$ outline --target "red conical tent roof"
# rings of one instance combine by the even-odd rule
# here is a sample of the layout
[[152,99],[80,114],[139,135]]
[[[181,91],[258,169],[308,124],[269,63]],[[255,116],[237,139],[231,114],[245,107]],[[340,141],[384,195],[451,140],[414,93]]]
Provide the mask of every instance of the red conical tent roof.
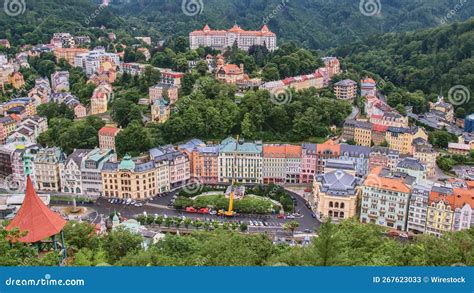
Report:
[[33,243],[57,234],[62,230],[66,222],[60,215],[50,210],[42,201],[37,194],[31,181],[30,176],[27,176],[26,194],[21,207],[13,219],[6,228],[7,232],[17,227],[21,232],[28,231],[27,235],[18,239],[20,242]]

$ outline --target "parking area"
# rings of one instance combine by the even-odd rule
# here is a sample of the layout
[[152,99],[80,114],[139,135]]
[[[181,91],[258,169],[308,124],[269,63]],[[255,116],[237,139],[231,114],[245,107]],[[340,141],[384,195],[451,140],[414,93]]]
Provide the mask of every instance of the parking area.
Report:
[[98,223],[114,212],[119,212],[124,218],[135,218],[141,214],[156,216],[189,218],[193,220],[197,219],[210,222],[217,221],[220,223],[228,222],[245,223],[248,227],[249,231],[282,231],[284,223],[291,220],[296,220],[299,224],[297,231],[313,232],[320,224],[314,217],[314,215],[308,207],[306,200],[299,195],[288,191],[293,199],[296,212],[294,214],[278,215],[273,214],[265,215],[252,215],[246,214],[233,217],[219,216],[216,211],[208,210],[206,213],[202,212],[187,212],[184,210],[178,210],[173,208],[173,200],[177,195],[176,191],[144,201],[99,198],[95,203],[85,205],[95,210],[98,216],[94,218],[94,222]]

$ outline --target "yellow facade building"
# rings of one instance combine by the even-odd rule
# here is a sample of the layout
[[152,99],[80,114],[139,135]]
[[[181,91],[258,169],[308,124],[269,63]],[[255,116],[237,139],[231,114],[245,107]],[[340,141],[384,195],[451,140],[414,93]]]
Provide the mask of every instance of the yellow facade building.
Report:
[[121,162],[109,162],[105,163],[102,172],[102,183],[103,193],[105,197],[110,197],[128,199],[128,198],[142,200],[153,197],[158,194],[158,187],[156,183],[156,170],[154,162],[147,157],[133,160],[129,155],[125,155]]
[[353,175],[341,170],[336,170],[317,177],[313,184],[313,197],[316,216],[321,220],[330,219],[335,222],[355,216],[357,212],[357,203],[361,190],[359,184],[359,180]]
[[370,147],[372,143],[372,125],[370,122],[362,121],[356,121],[356,125],[354,129],[354,141],[355,141],[357,145],[363,146]]
[[419,138],[426,140],[428,140],[428,136],[423,130],[422,128],[416,127],[407,128],[389,127],[386,133],[385,138],[389,145],[391,149],[398,151],[402,154],[413,154],[413,149],[412,144],[414,139]]

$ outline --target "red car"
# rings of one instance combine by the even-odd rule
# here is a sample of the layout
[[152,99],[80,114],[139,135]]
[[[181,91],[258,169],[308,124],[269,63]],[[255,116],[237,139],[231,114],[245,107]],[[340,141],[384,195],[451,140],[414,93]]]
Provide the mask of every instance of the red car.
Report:
[[203,214],[209,214],[210,211],[209,208],[202,208],[200,209],[196,212]]
[[285,219],[285,215],[283,214],[278,214],[277,217],[279,219]]
[[185,210],[186,212],[191,213],[197,213],[198,211],[193,207],[186,207]]

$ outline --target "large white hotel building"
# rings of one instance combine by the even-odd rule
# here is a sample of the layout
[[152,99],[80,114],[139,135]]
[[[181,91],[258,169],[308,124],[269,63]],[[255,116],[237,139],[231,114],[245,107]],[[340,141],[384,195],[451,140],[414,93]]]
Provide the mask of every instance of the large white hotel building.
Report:
[[259,45],[266,46],[269,51],[272,51],[276,49],[276,35],[268,29],[269,28],[265,25],[258,31],[248,31],[244,30],[237,25],[234,25],[230,30],[211,30],[207,24],[203,29],[194,31],[189,34],[190,44],[190,49],[196,49],[200,47],[210,47],[219,50],[223,50],[228,47],[231,47],[236,41],[238,48],[247,51],[252,45]]

